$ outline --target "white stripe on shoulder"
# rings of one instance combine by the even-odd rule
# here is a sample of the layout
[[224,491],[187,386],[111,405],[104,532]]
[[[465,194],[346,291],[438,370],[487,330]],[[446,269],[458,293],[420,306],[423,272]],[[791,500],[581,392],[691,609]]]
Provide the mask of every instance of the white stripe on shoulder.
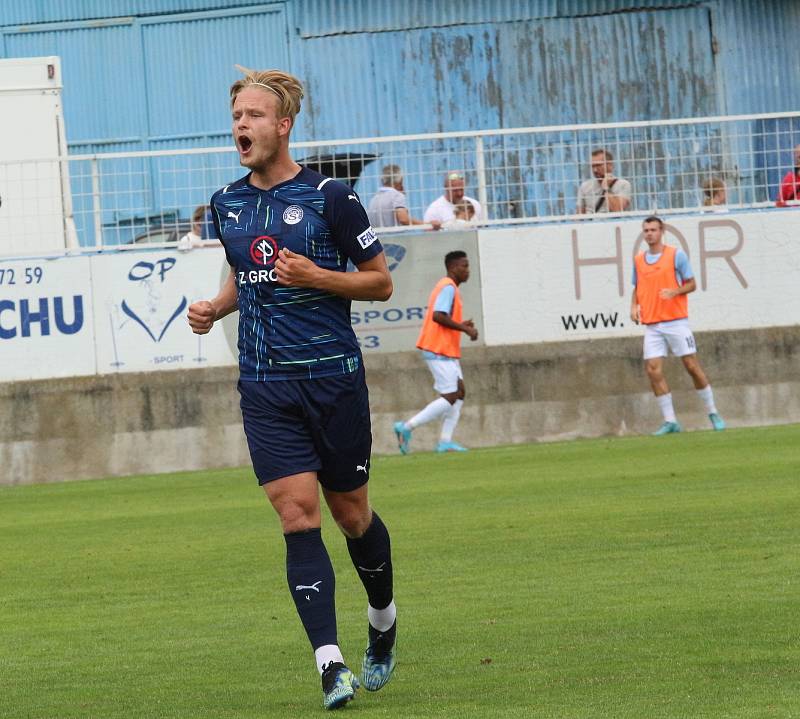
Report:
[[324,185],[332,179],[333,178],[326,178],[317,186],[316,190],[321,190]]
[[222,193],[223,194],[225,194],[227,191],[230,185],[227,185],[223,188]]

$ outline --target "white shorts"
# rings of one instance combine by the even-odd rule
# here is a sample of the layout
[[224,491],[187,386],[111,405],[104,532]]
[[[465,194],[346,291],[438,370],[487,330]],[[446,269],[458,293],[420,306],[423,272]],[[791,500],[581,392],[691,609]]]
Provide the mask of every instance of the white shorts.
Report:
[[643,356],[645,360],[660,357],[667,357],[670,350],[677,358],[696,353],[696,344],[687,319],[680,319],[671,321],[645,325],[643,348]]
[[448,394],[457,391],[458,387],[458,380],[463,378],[459,360],[455,359],[425,359],[426,363],[434,379],[434,390],[440,394]]

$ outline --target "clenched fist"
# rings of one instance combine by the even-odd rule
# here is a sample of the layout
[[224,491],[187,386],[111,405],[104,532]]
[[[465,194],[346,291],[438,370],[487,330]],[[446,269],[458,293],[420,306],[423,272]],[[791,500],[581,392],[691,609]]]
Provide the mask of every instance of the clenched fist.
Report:
[[319,275],[320,269],[315,263],[305,256],[293,252],[283,247],[279,252],[275,265],[275,269],[279,284],[286,286],[303,287],[315,287]]
[[201,335],[208,333],[212,327],[217,317],[217,313],[212,303],[206,300],[201,300],[190,305],[187,315],[188,322],[194,333]]

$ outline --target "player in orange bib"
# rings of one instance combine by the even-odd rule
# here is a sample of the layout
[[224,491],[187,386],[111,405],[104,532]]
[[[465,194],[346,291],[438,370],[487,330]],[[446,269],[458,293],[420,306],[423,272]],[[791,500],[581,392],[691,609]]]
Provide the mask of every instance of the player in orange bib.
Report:
[[712,389],[696,355],[696,344],[688,322],[688,295],[697,288],[686,252],[663,243],[663,220],[652,215],[643,221],[643,236],[649,248],[635,257],[632,283],[634,287],[631,305],[631,317],[634,322],[645,324],[644,347],[645,369],[663,416],[663,423],[653,435],[660,436],[681,431],[681,426],[676,417],[669,388],[663,373],[663,359],[670,351],[681,359],[693,382],[698,395],[704,404],[713,428],[720,432],[726,426],[715,405]]
[[478,339],[478,332],[472,320],[462,321],[462,303],[458,286],[469,278],[469,263],[466,253],[462,251],[453,251],[444,256],[447,275],[436,284],[429,298],[426,314],[417,344],[434,378],[434,389],[440,396],[431,402],[417,414],[406,422],[396,421],[393,427],[401,454],[408,453],[412,430],[421,425],[443,417],[440,440],[436,448],[436,452],[466,451],[465,447],[451,440],[458,422],[465,395],[465,389],[459,360],[461,333],[466,333],[473,342]]

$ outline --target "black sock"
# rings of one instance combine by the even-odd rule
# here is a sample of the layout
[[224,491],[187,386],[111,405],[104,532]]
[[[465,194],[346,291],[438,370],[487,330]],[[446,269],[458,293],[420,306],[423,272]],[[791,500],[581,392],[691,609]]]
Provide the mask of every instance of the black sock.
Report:
[[388,531],[378,515],[373,510],[373,518],[371,524],[363,535],[357,539],[347,538],[347,546],[351,559],[367,592],[369,604],[375,609],[383,609],[389,605],[393,598],[393,581],[390,542]]
[[335,608],[335,580],[333,568],[321,537],[321,530],[317,528],[304,531],[284,534],[287,547],[286,563],[288,584],[299,615],[313,649],[329,644],[338,645]]

